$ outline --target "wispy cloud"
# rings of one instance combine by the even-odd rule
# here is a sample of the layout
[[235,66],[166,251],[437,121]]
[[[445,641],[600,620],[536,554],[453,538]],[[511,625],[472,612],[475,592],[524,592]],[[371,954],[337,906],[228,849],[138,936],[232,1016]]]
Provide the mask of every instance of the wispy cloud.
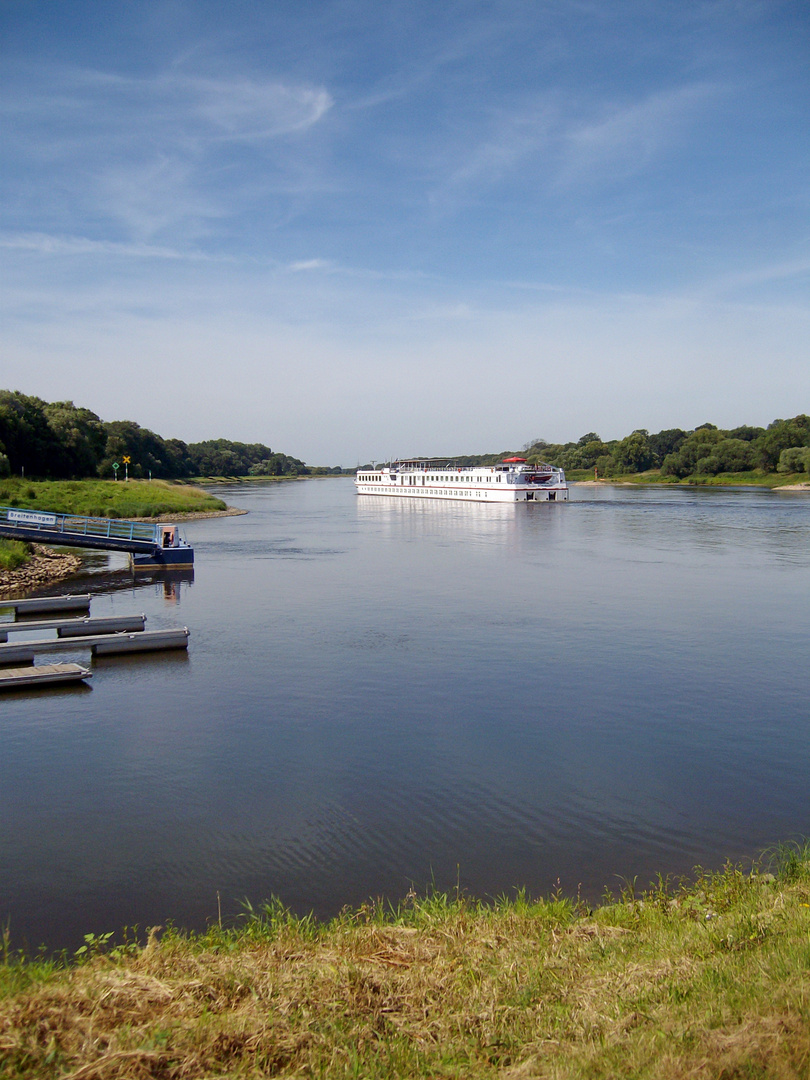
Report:
[[723,92],[716,84],[696,83],[655,93],[635,102],[599,108],[600,115],[596,118],[570,126],[563,139],[560,181],[567,181],[631,175],[643,171],[649,163],[680,140],[687,125],[706,104]]
[[[34,215],[72,218],[78,232],[92,232],[112,221],[135,243],[189,244],[241,210],[240,187],[256,188],[256,155],[261,157],[265,186],[289,169],[286,151],[276,154],[274,144],[283,139],[301,140],[332,109],[332,96],[322,87],[272,79],[210,79],[169,71],[150,78],[137,78],[93,70],[55,70],[38,77],[28,73],[31,92],[6,98],[3,110],[16,169],[30,171],[32,183],[16,187],[15,198],[30,201]],[[60,170],[57,184],[42,170],[45,163]]]
[[202,252],[194,253],[166,247],[141,243],[120,243],[112,241],[102,241],[80,236],[53,235],[42,233],[0,233],[0,248],[9,250],[26,251],[50,256],[103,255],[110,255],[152,259],[196,259],[208,261],[212,257]]
[[432,205],[446,214],[495,187],[525,186],[529,176],[538,199],[571,188],[612,184],[644,172],[669,152],[679,147],[691,122],[697,122],[709,104],[724,91],[719,85],[696,82],[612,105],[554,89],[502,108],[491,107],[480,119],[465,126],[464,136],[437,150],[433,169],[440,178],[431,196]]
[[169,78],[165,82],[168,97],[176,95],[187,96],[196,112],[224,137],[240,140],[266,139],[304,130],[316,124],[332,107],[333,99],[325,89],[302,86],[293,86],[275,82],[263,82],[243,80],[226,82],[221,80]]
[[148,131],[156,142],[182,128],[185,140],[265,140],[305,130],[315,124],[333,107],[333,98],[325,88],[273,79],[203,78],[170,71],[147,77],[130,77],[98,70],[63,68],[28,72],[32,90],[24,96],[6,100],[1,111],[12,117],[54,119],[59,125],[70,124],[76,132],[117,133],[118,141],[126,141],[138,132]]
[[333,268],[333,264],[328,260],[317,258],[294,261],[289,267],[290,271],[297,272],[320,270],[329,270]]
[[787,285],[810,278],[810,258],[804,256],[777,262],[765,262],[755,266],[720,275],[695,290],[697,294],[707,298],[728,296],[741,291],[777,283]]
[[559,107],[549,95],[511,113],[501,111],[493,114],[488,122],[489,132],[472,150],[460,166],[451,172],[448,183],[452,186],[464,186],[482,182],[488,184],[495,183],[520,166],[523,161],[549,143],[559,123]]

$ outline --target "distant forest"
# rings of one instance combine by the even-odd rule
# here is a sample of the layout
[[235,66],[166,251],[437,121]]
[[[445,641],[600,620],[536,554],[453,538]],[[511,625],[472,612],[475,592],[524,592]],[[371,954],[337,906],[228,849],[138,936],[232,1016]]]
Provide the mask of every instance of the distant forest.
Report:
[[[36,397],[0,389],[0,477],[13,474],[35,479],[64,479],[113,476],[113,462],[123,467],[124,456],[129,457],[128,474],[135,478],[181,479],[204,476],[295,476],[339,474],[342,468],[309,467],[302,461],[258,443],[247,444],[219,438],[188,444],[178,439],[167,439],[128,420],[104,422],[94,413],[69,402],[48,403]],[[688,432],[677,427],[652,434],[640,428],[620,440],[604,441],[593,431],[573,442],[554,444],[536,438],[522,448],[529,461],[545,461],[571,472],[596,469],[601,478],[656,470],[673,478],[752,472],[810,473],[810,417],[801,414],[791,419],[776,419],[765,428],[744,425],[727,431],[707,422]],[[458,464],[491,464],[513,451],[503,453],[452,458]]]
[[[539,438],[525,444],[520,452],[530,462],[545,462],[571,472],[596,470],[599,477],[607,478],[655,470],[665,477],[680,479],[752,472],[810,473],[810,417],[801,414],[789,420],[776,419],[766,428],[743,425],[727,431],[708,422],[688,431],[678,428],[663,430],[654,434],[639,428],[621,440],[603,441],[596,432],[589,432],[574,442],[553,444]],[[498,454],[452,456],[453,463],[466,466],[491,465],[515,452],[509,449]]]
[[30,479],[70,479],[96,477],[113,478],[113,463],[118,463],[123,478],[125,457],[129,457],[128,474],[134,478],[180,479],[203,476],[296,476],[340,473],[340,468],[311,468],[301,461],[259,443],[248,444],[219,439],[188,444],[178,439],[167,439],[128,420],[105,422],[89,409],[77,407],[71,401],[51,403],[16,392],[0,390],[0,477],[23,474]]
[[682,479],[692,476],[710,477],[722,474],[751,472],[810,473],[810,417],[801,414],[789,420],[776,419],[765,428],[744,425],[725,431],[708,422],[688,432],[677,427],[652,434],[643,429],[637,429],[623,439],[605,442],[594,432],[587,433],[576,442],[552,445],[541,439],[534,440],[523,449],[529,461],[542,460],[570,471],[596,469],[600,477],[607,477],[659,470],[663,476]]

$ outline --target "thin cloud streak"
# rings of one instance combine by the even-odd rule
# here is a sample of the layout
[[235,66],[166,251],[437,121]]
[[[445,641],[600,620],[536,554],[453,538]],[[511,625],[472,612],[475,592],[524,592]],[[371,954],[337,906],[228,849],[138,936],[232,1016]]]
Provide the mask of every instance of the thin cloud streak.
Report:
[[[0,235],[0,248],[32,252],[47,256],[72,256],[76,255],[130,257],[140,259],[156,259],[206,261],[214,261],[215,257],[207,253],[175,249],[153,245],[96,240],[84,237],[70,236],[58,236],[40,233]],[[225,257],[220,257],[215,261],[233,261]]]
[[608,110],[602,106],[603,118],[572,127],[565,136],[566,145],[560,179],[563,183],[579,179],[604,180],[607,175],[615,181],[617,169],[624,178],[640,171],[684,137],[684,128],[722,92],[716,85],[700,83],[655,93],[639,101]]
[[266,80],[240,78],[216,79],[184,75],[174,70],[143,78],[127,77],[99,70],[65,68],[44,73],[35,68],[26,73],[33,88],[24,97],[3,101],[0,110],[9,117],[35,119],[45,116],[74,123],[90,132],[111,134],[126,143],[137,130],[148,131],[156,142],[180,130],[185,146],[198,141],[262,141],[305,130],[319,122],[335,103],[325,88]]

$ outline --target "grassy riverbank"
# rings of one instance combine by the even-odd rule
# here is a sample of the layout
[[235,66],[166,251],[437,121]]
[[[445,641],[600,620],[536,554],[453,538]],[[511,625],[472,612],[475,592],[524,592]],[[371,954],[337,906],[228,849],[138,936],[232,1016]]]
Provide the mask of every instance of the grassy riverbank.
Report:
[[154,518],[193,513],[217,512],[227,508],[223,501],[190,485],[159,480],[148,481],[140,480],[121,481],[99,480],[28,482],[15,477],[0,481],[0,504],[27,509],[112,518]]
[[[725,473],[709,476],[695,475],[682,479],[662,474],[660,469],[652,469],[644,472],[598,477],[599,482],[605,483],[642,485],[649,484],[658,484],[670,486],[755,486],[775,489],[803,485],[808,486],[809,479],[807,473],[777,473],[755,470],[739,473]],[[574,482],[586,482],[595,480],[593,469],[576,470],[566,470],[567,480]]]
[[63,963],[19,959],[8,951],[0,968],[0,1076],[26,1078],[318,1077],[611,1078],[807,1077],[810,1066],[810,849],[798,848],[780,852],[765,872],[729,865],[717,874],[699,872],[691,884],[660,885],[639,897],[630,890],[592,912],[561,897],[533,903],[522,897],[486,906],[455,895],[410,899],[395,910],[369,905],[324,924],[295,917],[276,904],[251,913],[235,931],[215,925],[203,936],[153,932],[145,946],[90,936],[80,955]]

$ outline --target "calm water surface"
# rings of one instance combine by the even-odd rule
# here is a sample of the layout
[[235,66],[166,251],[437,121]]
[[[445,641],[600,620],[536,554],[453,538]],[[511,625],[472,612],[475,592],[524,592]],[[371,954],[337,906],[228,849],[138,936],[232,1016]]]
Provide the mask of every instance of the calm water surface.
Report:
[[146,612],[149,627],[189,625],[190,653],[96,660],[91,685],[4,696],[0,704],[0,915],[17,945],[75,948],[84,932],[174,923],[199,929],[217,917],[218,895],[225,917],[274,894],[298,911],[327,916],[375,895],[399,899],[410,889],[461,887],[489,898],[521,886],[542,895],[556,887],[597,900],[604,888],[748,856],[777,841],[810,834],[810,711],[807,670],[810,605],[810,497],[760,491],[574,487],[569,504],[508,506],[359,498],[346,478],[228,489],[222,497],[251,512],[243,517],[190,522],[183,531],[196,548],[195,580],[132,582],[119,556],[92,556],[89,577],[69,587],[94,591],[93,615]]

